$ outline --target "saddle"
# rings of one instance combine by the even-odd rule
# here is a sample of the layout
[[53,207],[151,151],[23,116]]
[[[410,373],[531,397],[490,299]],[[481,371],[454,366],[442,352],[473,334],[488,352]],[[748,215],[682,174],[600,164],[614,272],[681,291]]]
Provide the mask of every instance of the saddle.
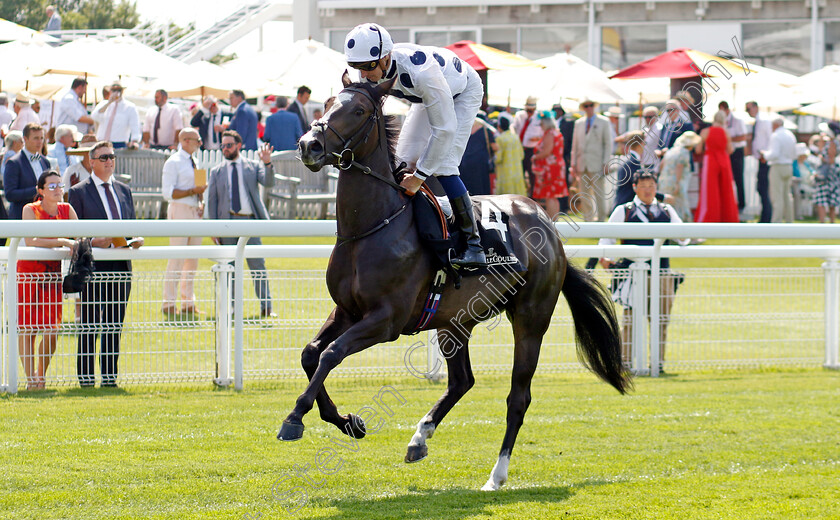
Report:
[[451,210],[447,213],[445,205],[449,205],[446,198],[435,196],[435,192],[424,184],[413,198],[413,210],[417,231],[422,243],[433,255],[437,269],[442,269],[456,276],[456,280],[461,276],[474,276],[488,273],[494,266],[505,265],[517,272],[525,271],[524,266],[520,263],[513,250],[512,241],[507,227],[508,215],[495,208],[484,207],[494,205],[485,200],[474,204],[474,209],[480,212],[478,222],[482,245],[488,260],[487,266],[475,269],[456,268],[451,263],[451,258],[466,247],[466,239],[459,230]]

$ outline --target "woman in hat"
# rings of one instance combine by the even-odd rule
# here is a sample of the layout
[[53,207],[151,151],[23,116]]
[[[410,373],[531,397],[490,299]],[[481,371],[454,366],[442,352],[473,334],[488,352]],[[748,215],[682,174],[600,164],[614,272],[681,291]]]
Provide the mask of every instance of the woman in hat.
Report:
[[534,174],[535,181],[532,195],[535,200],[539,200],[550,217],[554,218],[559,212],[559,198],[569,197],[565,174],[565,162],[563,157],[564,145],[563,137],[557,128],[556,122],[551,112],[543,111],[538,114],[538,120],[543,131],[543,136],[536,147],[532,160],[532,170]]
[[495,140],[499,148],[495,156],[496,168],[496,181],[494,195],[513,194],[527,196],[527,188],[524,180],[522,163],[524,154],[522,145],[518,137],[513,131],[511,125],[512,118],[507,113],[499,114],[498,121],[499,135]]
[[658,184],[659,192],[673,196],[672,206],[677,213],[684,222],[692,222],[691,209],[688,202],[687,194],[692,172],[692,165],[691,152],[701,141],[701,137],[693,131],[688,131],[678,137],[673,147],[666,152],[661,163]]
[[[62,306],[61,268],[58,260],[37,261],[21,260],[17,264],[18,278],[18,326],[21,332],[18,339],[19,353],[27,379],[27,389],[41,389],[45,387],[45,374],[56,348],[58,325],[61,320]],[[78,219],[74,210],[68,203],[63,202],[63,185],[59,174],[55,169],[42,172],[37,182],[37,200],[23,207],[22,220],[59,220]],[[46,248],[68,247],[72,250],[78,245],[75,240],[64,238],[25,238],[25,245]],[[43,335],[36,355],[35,340],[38,333]]]

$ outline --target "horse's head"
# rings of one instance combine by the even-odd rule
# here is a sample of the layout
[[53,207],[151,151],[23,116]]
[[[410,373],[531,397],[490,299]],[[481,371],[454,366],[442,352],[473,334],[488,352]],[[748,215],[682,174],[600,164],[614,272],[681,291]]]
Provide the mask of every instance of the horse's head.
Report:
[[393,85],[394,79],[375,85],[351,82],[346,70],[342,78],[345,88],[338,95],[332,107],[321,119],[313,123],[311,128],[300,140],[298,144],[301,160],[311,171],[319,171],[325,164],[332,164],[344,168],[349,167],[350,161],[367,156],[379,144],[382,115],[381,101]]

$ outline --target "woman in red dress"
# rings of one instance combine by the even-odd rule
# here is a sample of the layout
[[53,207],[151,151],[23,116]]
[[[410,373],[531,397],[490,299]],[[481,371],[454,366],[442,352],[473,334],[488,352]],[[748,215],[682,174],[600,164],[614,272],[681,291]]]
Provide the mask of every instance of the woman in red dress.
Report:
[[[60,260],[42,261],[20,260],[17,265],[18,277],[18,306],[19,352],[27,379],[27,389],[40,389],[45,387],[45,374],[56,348],[58,325],[61,319],[62,303],[61,271]],[[22,215],[22,220],[58,220],[77,219],[74,209],[63,201],[63,186],[59,173],[53,169],[41,174],[37,183],[38,201],[25,205]],[[25,238],[25,245],[45,248],[68,247],[72,250],[76,247],[76,241],[64,238]],[[36,357],[35,340],[38,332],[43,336]]]
[[731,139],[725,128],[726,114],[719,110],[715,115],[712,126],[701,131],[702,142],[697,146],[697,153],[703,153],[703,161],[700,176],[700,192],[698,205],[695,216],[695,222],[739,222],[739,213],[733,187],[733,177],[730,159],[730,155],[733,150]]
[[547,213],[553,218],[559,214],[559,198],[569,196],[565,177],[564,140],[551,113],[545,111],[538,114],[538,119],[544,133],[532,157],[532,170],[535,180],[532,198],[540,200]]

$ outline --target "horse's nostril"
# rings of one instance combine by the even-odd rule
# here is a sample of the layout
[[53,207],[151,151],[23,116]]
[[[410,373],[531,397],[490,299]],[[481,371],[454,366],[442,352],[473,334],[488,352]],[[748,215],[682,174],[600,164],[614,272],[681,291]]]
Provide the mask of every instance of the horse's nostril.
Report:
[[323,148],[320,142],[316,140],[315,140],[309,143],[309,151],[312,153],[319,153],[323,151]]

